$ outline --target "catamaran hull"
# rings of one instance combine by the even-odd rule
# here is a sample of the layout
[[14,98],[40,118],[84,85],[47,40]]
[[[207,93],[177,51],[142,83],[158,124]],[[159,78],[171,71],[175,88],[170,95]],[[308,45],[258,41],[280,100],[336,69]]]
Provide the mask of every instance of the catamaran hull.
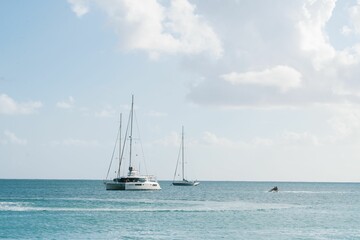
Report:
[[125,183],[112,182],[108,182],[104,184],[106,185],[106,190],[125,190]]
[[160,190],[161,188],[159,184],[155,182],[151,182],[135,183],[130,183],[112,182],[106,182],[106,190],[148,190]]
[[200,183],[199,182],[185,181],[182,181],[178,182],[173,182],[172,184],[175,186],[196,186]]

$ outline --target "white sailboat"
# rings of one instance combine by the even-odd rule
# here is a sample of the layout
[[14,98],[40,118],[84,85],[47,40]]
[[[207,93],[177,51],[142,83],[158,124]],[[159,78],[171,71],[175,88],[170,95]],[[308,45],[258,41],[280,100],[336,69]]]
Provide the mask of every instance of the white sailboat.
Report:
[[[119,130],[118,137],[117,141],[119,141],[119,164],[117,172],[117,176],[112,180],[105,180],[104,183],[106,187],[106,190],[160,190],[161,188],[155,177],[151,175],[140,175],[139,171],[134,168],[132,160],[133,129],[134,107],[134,96],[132,96],[132,101],[131,108],[128,125],[125,135],[125,139],[129,138],[129,165],[128,172],[127,176],[120,176],[120,172],[122,161],[124,158],[124,151],[126,143],[126,140],[121,147],[121,119],[120,124]],[[107,176],[110,170],[112,161],[111,161],[110,165]],[[128,135],[128,130],[130,127],[130,132]]]
[[178,158],[174,175],[173,183],[171,183],[175,186],[196,186],[201,182],[196,181],[192,181],[185,179],[185,170],[184,151],[184,128],[182,125],[182,132],[181,151],[181,163],[182,169],[181,174],[182,180],[175,180],[177,173],[179,162],[179,158]]

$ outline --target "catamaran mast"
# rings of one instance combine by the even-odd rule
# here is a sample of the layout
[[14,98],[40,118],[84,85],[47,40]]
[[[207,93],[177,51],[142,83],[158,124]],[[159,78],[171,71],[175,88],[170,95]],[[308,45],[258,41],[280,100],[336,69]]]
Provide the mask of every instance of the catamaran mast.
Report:
[[182,176],[183,180],[185,180],[184,175],[184,126],[182,126]]
[[130,116],[130,143],[129,160],[129,170],[131,173],[132,169],[132,141],[133,125],[133,113],[134,99],[134,95],[132,95],[132,102]]
[[120,119],[119,134],[119,164],[117,174],[118,179],[120,176],[121,159],[122,156],[121,151],[121,136],[122,120],[122,113],[120,113]]

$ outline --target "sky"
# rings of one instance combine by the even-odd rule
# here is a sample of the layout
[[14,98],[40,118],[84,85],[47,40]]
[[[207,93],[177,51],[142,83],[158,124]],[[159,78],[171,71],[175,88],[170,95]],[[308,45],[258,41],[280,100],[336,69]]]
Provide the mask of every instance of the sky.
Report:
[[155,175],[160,180],[171,180],[174,174],[181,138],[181,126],[185,127],[185,143],[186,177],[190,179],[234,181],[323,181],[356,182],[360,180],[360,1],[312,0],[226,0],[107,0],[35,0],[31,1],[5,0],[0,2],[0,178],[41,179],[105,179],[110,162],[119,126],[119,114],[123,113],[123,125],[125,130],[132,94],[135,99],[136,120],[138,133],[136,143],[143,148],[136,156],[141,173]]

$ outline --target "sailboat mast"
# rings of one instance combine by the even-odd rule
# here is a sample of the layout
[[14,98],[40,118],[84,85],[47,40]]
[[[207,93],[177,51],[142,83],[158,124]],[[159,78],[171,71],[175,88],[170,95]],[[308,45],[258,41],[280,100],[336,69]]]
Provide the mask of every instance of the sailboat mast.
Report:
[[182,176],[183,180],[185,180],[184,171],[184,126],[182,126]]
[[133,126],[133,113],[134,99],[134,95],[132,95],[132,102],[130,116],[130,143],[129,160],[129,171],[132,171],[132,142]]
[[122,113],[120,113],[120,119],[119,134],[119,157],[118,155],[119,160],[119,164],[117,174],[118,176],[116,177],[120,177],[120,173],[121,161],[121,137],[122,121]]

